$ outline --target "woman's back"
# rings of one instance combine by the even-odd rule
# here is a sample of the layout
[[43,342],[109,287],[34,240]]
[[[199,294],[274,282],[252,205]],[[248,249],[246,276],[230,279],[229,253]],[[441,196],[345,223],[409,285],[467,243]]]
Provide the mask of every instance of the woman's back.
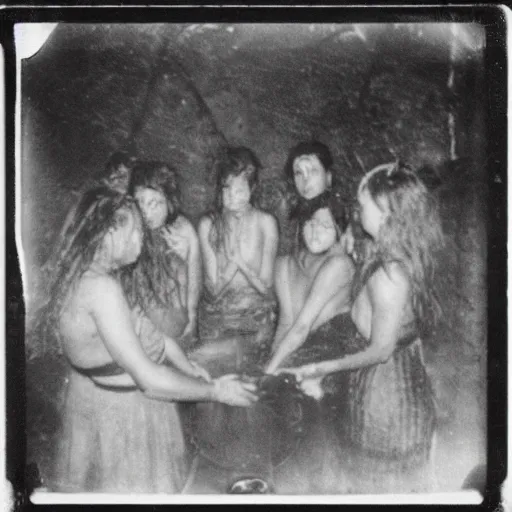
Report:
[[111,276],[99,275],[87,271],[71,290],[66,305],[61,313],[60,322],[60,329],[65,354],[74,366],[86,368],[100,366],[111,361],[112,357],[106,348],[99,334],[96,321],[91,315],[93,303],[99,304],[103,301],[109,299],[99,292],[103,280],[113,280]]

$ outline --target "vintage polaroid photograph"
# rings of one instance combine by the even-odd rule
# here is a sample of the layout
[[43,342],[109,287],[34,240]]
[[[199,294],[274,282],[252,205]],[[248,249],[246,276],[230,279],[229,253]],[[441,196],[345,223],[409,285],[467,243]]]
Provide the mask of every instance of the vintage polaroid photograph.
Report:
[[[16,242],[23,290],[26,429],[25,485],[33,503],[85,502],[98,496],[155,503],[293,502],[347,503],[361,495],[383,501],[399,494],[404,501],[458,493],[455,503],[480,503],[489,480],[488,435],[488,254],[493,193],[490,176],[500,179],[502,168],[489,169],[491,149],[489,95],[494,84],[489,65],[489,26],[471,13],[436,19],[431,15],[385,16],[325,16],[309,20],[215,19],[165,21],[53,21],[16,23],[14,29],[17,70],[16,139]],[[498,331],[492,344],[507,342]]]

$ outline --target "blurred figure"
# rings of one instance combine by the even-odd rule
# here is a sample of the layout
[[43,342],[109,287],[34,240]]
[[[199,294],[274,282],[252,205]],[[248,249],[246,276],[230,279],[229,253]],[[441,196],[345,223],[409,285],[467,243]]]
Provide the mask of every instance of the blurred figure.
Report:
[[129,193],[136,199],[143,216],[146,235],[140,258],[135,266],[128,268],[123,274],[123,283],[131,303],[140,305],[158,329],[178,342],[185,351],[191,349],[197,341],[197,308],[202,285],[202,268],[198,237],[192,224],[180,212],[180,205],[176,171],[164,162],[152,161],[140,161],[133,168],[129,189]]
[[136,161],[135,157],[128,153],[123,151],[117,151],[110,156],[98,180],[100,185],[105,186],[123,194],[127,192],[131,176],[131,172]]

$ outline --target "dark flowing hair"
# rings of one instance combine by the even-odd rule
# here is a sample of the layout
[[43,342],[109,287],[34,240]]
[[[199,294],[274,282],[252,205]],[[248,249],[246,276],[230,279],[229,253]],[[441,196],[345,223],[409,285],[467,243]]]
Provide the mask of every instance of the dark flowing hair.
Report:
[[286,180],[291,187],[294,187],[294,175],[293,166],[295,159],[301,156],[308,155],[316,155],[322,164],[326,172],[332,172],[333,158],[328,146],[317,140],[312,140],[308,141],[302,141],[290,149],[284,169]]
[[229,177],[232,176],[236,177],[242,174],[246,174],[251,192],[251,197],[250,202],[254,205],[255,194],[254,193],[259,180],[259,172],[262,166],[260,161],[251,149],[244,147],[229,147],[225,149],[216,162],[215,169],[217,179],[216,184],[215,211],[211,214],[214,229],[212,231],[212,243],[218,252],[223,246],[225,229],[226,229],[223,217],[223,202],[222,197],[223,189]]
[[359,186],[359,192],[367,190],[379,209],[383,202],[388,206],[389,214],[380,229],[376,239],[366,244],[365,254],[355,282],[354,297],[359,293],[364,285],[377,268],[393,261],[400,263],[408,274],[412,289],[412,308],[420,335],[428,337],[439,319],[441,312],[435,286],[435,276],[439,255],[445,243],[437,201],[417,174],[406,164],[400,162],[379,166],[365,175]]
[[[125,292],[132,307],[137,304],[145,308],[150,307],[151,303],[156,301],[159,305],[168,306],[177,300],[179,287],[177,277],[178,267],[184,264],[183,260],[176,254],[168,252],[168,246],[161,234],[160,229],[150,230],[144,222],[144,242],[141,253],[136,263],[123,269],[121,273],[121,281]],[[168,208],[168,215],[166,219],[166,225],[171,225],[180,214],[180,197],[177,171],[167,163],[159,161],[139,161],[133,169],[128,192],[133,195],[137,187],[148,188],[161,192],[165,197]]]
[[[77,203],[70,211],[63,226],[53,252],[45,266],[48,279],[48,290],[47,299],[43,304],[38,315],[36,332],[41,338],[46,347],[52,338],[59,343],[60,339],[59,321],[61,313],[69,293],[72,288],[91,264],[97,251],[100,247],[108,230],[125,223],[127,219],[126,210],[137,211],[134,200],[107,187],[95,187],[84,192]],[[60,342],[56,350],[61,353]]]
[[133,166],[130,182],[128,189],[128,193],[133,196],[136,188],[149,188],[161,192],[166,198],[168,209],[168,216],[166,220],[166,224],[172,224],[180,213],[180,196],[178,182],[178,173],[172,166],[165,162],[159,161],[139,161]]
[[350,208],[345,204],[341,205],[335,201],[331,194],[323,193],[310,200],[300,203],[300,207],[295,210],[294,217],[297,221],[296,242],[296,248],[299,253],[305,246],[303,234],[303,229],[305,225],[319,209],[327,208],[331,213],[335,221],[338,241],[346,231],[351,221],[351,215]]
[[110,181],[115,174],[124,166],[130,174],[136,162],[136,158],[132,153],[124,151],[114,151],[109,157],[105,164],[104,168],[97,173],[94,179],[95,183],[95,186],[104,186],[112,188]]
[[336,172],[333,166],[333,158],[330,150],[327,145],[317,140],[301,141],[289,151],[286,163],[284,169],[285,178],[287,189],[287,196],[290,203],[290,211],[289,218],[293,220],[300,217],[302,208],[308,210],[310,201],[313,201],[317,198],[307,199],[301,196],[298,192],[295,185],[293,165],[295,160],[301,156],[310,155],[314,155],[318,158],[325,170],[331,174],[331,186],[329,190],[325,190],[321,195],[328,197],[338,185]]

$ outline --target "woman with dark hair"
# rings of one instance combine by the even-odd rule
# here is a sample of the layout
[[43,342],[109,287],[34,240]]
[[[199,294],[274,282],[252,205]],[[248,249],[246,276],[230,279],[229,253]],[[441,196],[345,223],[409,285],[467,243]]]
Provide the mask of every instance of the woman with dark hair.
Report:
[[[226,149],[217,163],[217,190],[215,211],[201,218],[198,229],[204,267],[205,287],[199,309],[199,333],[202,344],[190,357],[202,362],[214,376],[220,371],[250,374],[261,373],[261,365],[266,358],[275,329],[276,301],[273,286],[273,274],[278,242],[277,222],[272,216],[254,207],[252,202],[261,164],[250,149],[242,147],[232,147]],[[259,490],[253,492],[268,492],[270,464],[267,454],[268,445],[259,441],[264,434],[266,415],[261,415],[258,408],[234,411],[217,404],[197,404],[193,422],[195,439],[201,455],[199,473],[208,467],[206,474],[213,474],[209,466],[214,465],[216,478],[224,480],[222,487],[228,486],[228,492],[235,492],[228,484],[241,478],[251,488],[255,485]]]
[[104,169],[98,179],[100,186],[105,186],[121,193],[126,193],[130,182],[131,172],[136,161],[135,157],[127,152],[123,151],[117,151],[112,153],[107,162]]
[[179,194],[176,171],[164,162],[152,161],[141,161],[134,166],[128,192],[136,199],[142,213],[146,230],[146,235],[140,258],[135,266],[127,269],[123,278],[124,287],[131,303],[140,305],[145,312],[159,330],[178,341],[185,350],[190,350],[196,341],[197,317],[197,309],[202,283],[201,259],[198,238],[194,227],[180,212]]
[[273,335],[276,304],[273,288],[273,274],[278,242],[278,227],[274,217],[254,207],[252,203],[254,189],[258,181],[258,172],[261,165],[252,151],[245,147],[227,148],[217,165],[217,183],[216,208],[214,212],[202,218],[199,225],[199,236],[205,274],[205,289],[200,309],[199,328],[201,340],[224,338],[241,334],[251,338],[250,345],[262,348],[267,347]]
[[[291,149],[288,155],[284,170],[287,184],[291,194],[290,220],[295,224],[296,240],[300,240],[300,230],[301,220],[316,204],[324,204],[328,200],[331,208],[336,216],[343,215],[346,209],[346,200],[341,197],[340,190],[336,183],[336,176],[331,152],[327,145],[317,140],[301,141]],[[351,253],[353,243],[352,241],[351,226],[349,226],[347,234],[348,249]],[[294,250],[301,250],[297,245]],[[342,253],[344,249],[340,248]]]
[[[275,281],[280,313],[278,325],[272,350],[273,354],[267,366],[267,372],[272,373],[276,369],[309,340],[312,334],[321,326],[340,321],[350,311],[351,301],[350,291],[355,270],[353,262],[347,252],[333,251],[337,243],[346,248],[347,242],[348,214],[336,219],[325,196],[322,202],[316,202],[308,213],[300,219],[297,245],[299,252],[278,258],[276,265]],[[337,339],[332,339],[330,343],[335,344]]]
[[[106,188],[95,188],[84,193],[65,226],[64,244],[60,247],[41,320],[42,335],[57,339],[70,366],[63,417],[52,487],[57,491],[148,492],[180,492],[186,475],[185,448],[180,421],[174,401],[212,400],[246,407],[255,400],[252,387],[239,381],[232,376],[225,376],[210,382],[195,376],[197,372],[173,340],[158,333],[139,311],[130,309],[116,275],[121,268],[136,261],[140,253],[143,240],[142,224],[138,210],[131,199]],[[166,359],[174,365],[173,369],[163,364]]]
[[323,194],[331,188],[333,180],[332,168],[333,160],[330,150],[326,145],[316,140],[300,142],[290,150],[285,167],[285,176],[290,186],[295,188],[299,195],[304,199],[309,200]]
[[[272,374],[280,366],[297,366],[324,358],[338,357],[357,351],[360,347],[354,338],[354,329],[350,318],[351,290],[355,267],[347,251],[349,240],[347,233],[349,214],[341,214],[336,219],[330,205],[328,196],[311,204],[311,209],[307,212],[303,210],[299,223],[297,246],[298,250],[289,255],[278,258],[276,265],[275,282],[280,314],[271,357],[265,371]],[[279,479],[286,488],[292,481],[300,482],[300,492],[338,492],[341,488],[338,472],[339,460],[332,430],[332,416],[346,416],[346,380],[330,378],[328,383],[329,393],[309,415],[307,429],[311,433],[303,442],[289,464],[281,469]]]
[[282,371],[293,372],[303,383],[304,390],[315,388],[325,376],[348,371],[350,381],[348,429],[345,447],[346,461],[354,478],[356,492],[399,492],[432,490],[432,477],[430,459],[435,427],[435,412],[433,394],[423,358],[423,341],[431,332],[439,315],[434,281],[438,252],[443,246],[444,240],[436,202],[424,184],[410,168],[400,162],[381,166],[369,172],[360,183],[357,197],[360,208],[360,220],[363,228],[372,240],[356,282],[351,316],[364,349],[337,359],[321,361]]

